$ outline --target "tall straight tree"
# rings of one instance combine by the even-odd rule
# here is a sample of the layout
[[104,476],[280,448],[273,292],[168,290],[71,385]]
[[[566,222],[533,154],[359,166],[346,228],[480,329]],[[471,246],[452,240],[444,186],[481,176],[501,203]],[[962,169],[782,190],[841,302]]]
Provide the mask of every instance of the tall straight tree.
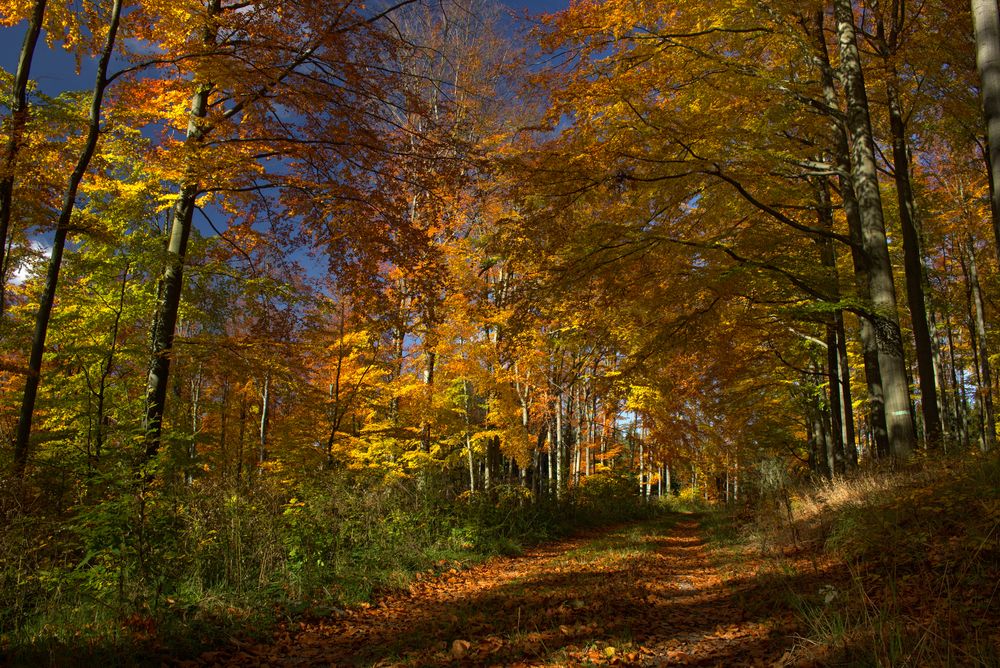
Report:
[[[180,303],[185,258],[192,225],[196,199],[201,187],[193,168],[185,178],[170,214],[170,231],[166,249],[167,259],[159,286],[159,298],[152,331],[152,357],[147,381],[146,408],[143,425],[146,436],[145,453],[147,458],[155,456],[159,448],[162,421],[166,400],[170,362]],[[195,81],[196,88],[192,98],[184,148],[196,155],[208,129],[205,121],[209,107],[209,97],[213,89],[211,81]],[[217,29],[214,20],[221,10],[221,0],[211,0],[207,8],[205,24],[201,30],[200,41],[205,50],[210,50],[216,42]]]
[[[858,203],[851,175],[850,151],[848,135],[841,111],[825,36],[824,13],[821,8],[813,14],[811,27],[806,28],[815,41],[825,103],[834,117],[831,124],[834,135],[832,153],[837,172],[843,210],[848,223],[851,241],[850,245],[857,297],[864,303],[870,302],[869,271],[870,259],[865,251]],[[869,419],[877,456],[887,456],[890,451],[885,416],[885,405],[873,319],[863,314],[859,319],[859,330],[868,395]]]
[[901,81],[894,60],[901,46],[902,35],[906,26],[905,3],[894,2],[889,8],[889,17],[879,16],[876,21],[875,45],[883,62],[892,146],[892,166],[897,195],[899,217],[904,254],[904,269],[907,301],[910,312],[917,364],[925,440],[928,447],[937,447],[942,437],[942,429],[934,370],[933,353],[924,289],[924,270],[920,238],[917,222],[917,209],[910,171],[910,153],[906,117],[904,113]]
[[863,69],[857,42],[852,3],[848,0],[834,0],[841,71],[847,110],[846,118],[851,148],[852,177],[860,211],[864,249],[870,260],[869,279],[872,318],[875,325],[879,362],[885,401],[886,423],[890,447],[894,456],[904,458],[910,456],[916,444],[916,436],[910,408],[910,400],[903,344],[898,318],[892,267],[889,256],[874,149],[874,143]]
[[29,358],[27,378],[21,406],[15,439],[13,467],[16,475],[23,475],[27,460],[31,429],[41,372],[46,337],[55,297],[63,254],[70,226],[70,220],[76,204],[79,187],[88,169],[96,149],[101,130],[101,116],[104,98],[108,83],[108,67],[115,47],[123,0],[114,0],[108,20],[108,31],[98,64],[95,84],[93,89],[84,145],[68,181],[61,206],[46,275],[46,280],[37,313]]
[[975,34],[977,67],[981,82],[982,109],[988,147],[987,164],[990,186],[992,221],[998,256],[1000,256],[1000,11],[997,0],[971,0],[971,9]]

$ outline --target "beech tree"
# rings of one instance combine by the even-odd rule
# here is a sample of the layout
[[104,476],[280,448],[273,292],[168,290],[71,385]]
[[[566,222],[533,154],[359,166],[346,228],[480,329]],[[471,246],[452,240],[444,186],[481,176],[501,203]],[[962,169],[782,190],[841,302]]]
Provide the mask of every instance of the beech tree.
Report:
[[[54,302],[63,255],[72,215],[75,210],[78,190],[96,150],[101,130],[101,118],[105,92],[108,85],[108,68],[115,49],[119,23],[122,12],[122,0],[114,0],[108,16],[108,26],[103,48],[100,52],[95,83],[92,93],[87,122],[84,144],[65,188],[49,260],[44,291],[40,299],[35,321],[35,327],[28,363],[27,376],[15,438],[13,466],[16,475],[22,476],[27,461],[31,429],[48,327]],[[2,196],[0,192],[0,210],[3,205]],[[35,29],[33,23],[29,28],[29,33]],[[0,211],[0,223],[4,214]],[[0,184],[0,191],[6,187]]]

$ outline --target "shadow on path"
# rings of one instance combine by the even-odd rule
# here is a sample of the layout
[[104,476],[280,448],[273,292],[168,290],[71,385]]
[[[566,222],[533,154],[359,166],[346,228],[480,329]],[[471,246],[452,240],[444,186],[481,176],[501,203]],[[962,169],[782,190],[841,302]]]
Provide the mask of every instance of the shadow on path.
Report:
[[196,665],[267,665],[278,666],[385,665],[441,666],[456,665],[588,665],[607,662],[622,665],[773,665],[791,645],[792,618],[786,593],[813,587],[828,576],[819,570],[754,578],[727,576],[725,565],[703,543],[696,518],[631,525],[597,538],[577,538],[545,546],[517,558],[495,559],[461,573],[452,573],[413,585],[409,594],[386,597],[375,607],[355,609],[342,617],[314,623],[297,632],[278,634],[273,645],[244,645],[235,653],[205,653]]

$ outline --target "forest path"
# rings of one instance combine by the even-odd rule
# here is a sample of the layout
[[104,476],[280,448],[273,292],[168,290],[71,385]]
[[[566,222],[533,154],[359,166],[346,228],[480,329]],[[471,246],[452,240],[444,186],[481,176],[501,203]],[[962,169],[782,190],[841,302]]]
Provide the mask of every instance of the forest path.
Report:
[[271,644],[243,644],[235,654],[212,652],[202,655],[199,665],[320,666],[339,665],[390,666],[546,666],[610,664],[625,665],[784,666],[794,631],[793,618],[782,592],[805,584],[794,573],[768,578],[734,567],[738,555],[706,545],[696,516],[672,516],[543,545],[514,558],[496,558],[464,571],[453,571],[412,584],[408,593],[385,596],[374,605],[350,610],[343,615],[279,631]]

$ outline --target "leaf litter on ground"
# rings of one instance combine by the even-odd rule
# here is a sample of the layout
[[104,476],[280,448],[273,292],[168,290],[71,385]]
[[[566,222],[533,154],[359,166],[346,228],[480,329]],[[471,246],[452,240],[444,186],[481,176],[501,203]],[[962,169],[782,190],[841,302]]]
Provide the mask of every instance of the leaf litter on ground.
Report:
[[736,569],[723,562],[727,554],[705,543],[696,516],[671,516],[545,544],[516,557],[496,558],[463,571],[452,570],[414,582],[407,591],[387,594],[369,606],[358,606],[341,615],[280,629],[269,643],[245,644],[226,656],[215,651],[183,665],[358,666],[548,666],[617,665],[768,666],[784,663],[796,632],[794,612],[776,596],[774,579],[747,576],[746,564]]

